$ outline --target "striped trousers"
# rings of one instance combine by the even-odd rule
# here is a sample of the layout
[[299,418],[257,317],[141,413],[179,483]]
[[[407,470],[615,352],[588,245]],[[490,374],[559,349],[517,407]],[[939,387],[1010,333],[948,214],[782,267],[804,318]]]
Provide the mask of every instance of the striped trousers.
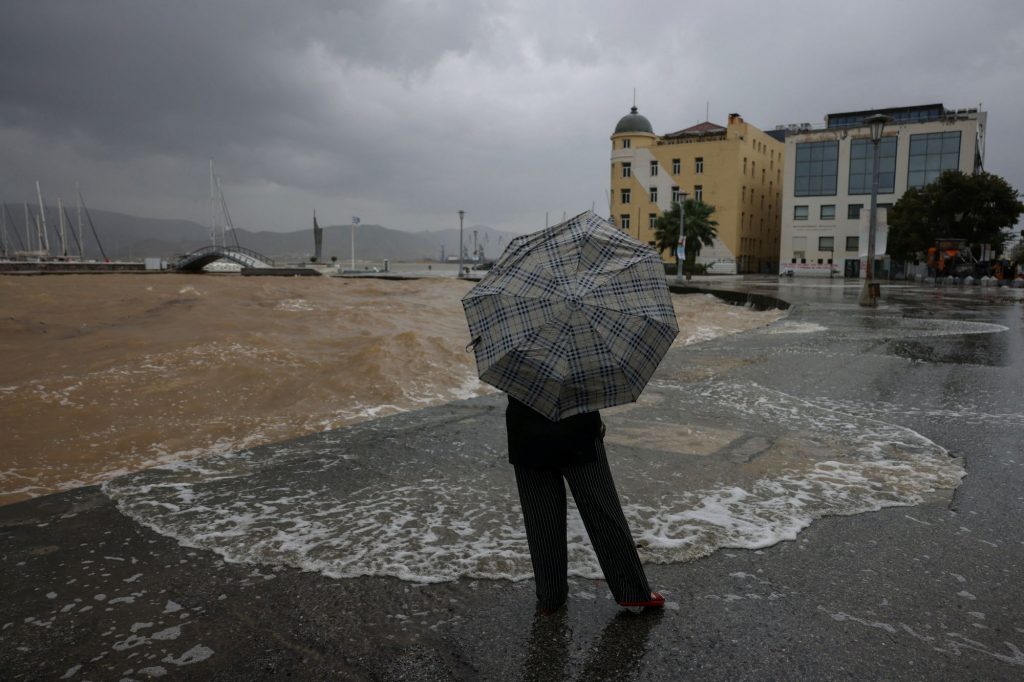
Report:
[[568,483],[606,580],[616,601],[640,601],[649,599],[651,592],[615,488],[603,443],[598,438],[598,456],[595,462],[560,468],[543,469],[515,466],[516,478],[535,578],[538,601],[541,608],[556,609],[564,603],[568,593],[567,570],[567,501],[563,479]]

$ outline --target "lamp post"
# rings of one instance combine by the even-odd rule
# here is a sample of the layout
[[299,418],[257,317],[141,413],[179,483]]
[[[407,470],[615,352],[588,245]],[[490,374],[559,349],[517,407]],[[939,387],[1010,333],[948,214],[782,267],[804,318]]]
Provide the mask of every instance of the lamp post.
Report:
[[870,128],[871,139],[873,146],[872,184],[870,206],[867,255],[865,279],[858,302],[860,306],[871,307],[877,306],[879,292],[879,285],[873,284],[877,221],[877,199],[879,183],[879,146],[885,124],[892,119],[889,116],[880,113],[867,117],[864,121]]
[[458,212],[460,223],[459,255],[459,264],[458,277],[464,277],[463,266],[463,223],[465,211],[460,209]]
[[685,258],[685,205],[687,193],[681,191],[679,194],[680,216],[680,223],[676,254],[677,259],[676,284],[682,283],[682,278],[683,262]]

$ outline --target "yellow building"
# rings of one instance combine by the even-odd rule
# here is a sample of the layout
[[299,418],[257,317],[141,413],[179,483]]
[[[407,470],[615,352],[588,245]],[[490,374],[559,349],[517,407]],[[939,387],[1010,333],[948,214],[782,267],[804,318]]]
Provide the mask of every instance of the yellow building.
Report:
[[[649,121],[634,108],[618,122],[612,137],[610,213],[614,222],[624,231],[644,242],[654,244],[654,222],[682,193],[716,207],[712,217],[718,222],[718,238],[713,246],[703,248],[696,262],[707,265],[710,273],[778,272],[784,142],[745,122],[739,114],[730,114],[727,127],[706,122],[663,136],[656,135]],[[674,261],[674,253],[664,252],[665,261]]]

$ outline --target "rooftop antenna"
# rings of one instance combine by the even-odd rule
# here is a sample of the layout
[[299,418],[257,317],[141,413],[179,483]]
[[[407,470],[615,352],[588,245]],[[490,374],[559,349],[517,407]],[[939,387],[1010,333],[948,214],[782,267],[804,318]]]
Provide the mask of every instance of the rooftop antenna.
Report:
[[636,108],[636,101],[637,91],[635,87],[633,90],[633,108]]
[[709,105],[710,107],[709,101],[706,101],[706,114],[705,121],[709,121]]

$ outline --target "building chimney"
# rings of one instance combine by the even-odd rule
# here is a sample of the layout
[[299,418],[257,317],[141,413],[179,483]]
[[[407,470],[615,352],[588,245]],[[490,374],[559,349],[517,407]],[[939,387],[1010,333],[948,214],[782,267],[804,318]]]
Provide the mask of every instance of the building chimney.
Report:
[[742,116],[738,113],[730,113],[728,116],[728,120],[729,124],[738,123],[744,123]]

